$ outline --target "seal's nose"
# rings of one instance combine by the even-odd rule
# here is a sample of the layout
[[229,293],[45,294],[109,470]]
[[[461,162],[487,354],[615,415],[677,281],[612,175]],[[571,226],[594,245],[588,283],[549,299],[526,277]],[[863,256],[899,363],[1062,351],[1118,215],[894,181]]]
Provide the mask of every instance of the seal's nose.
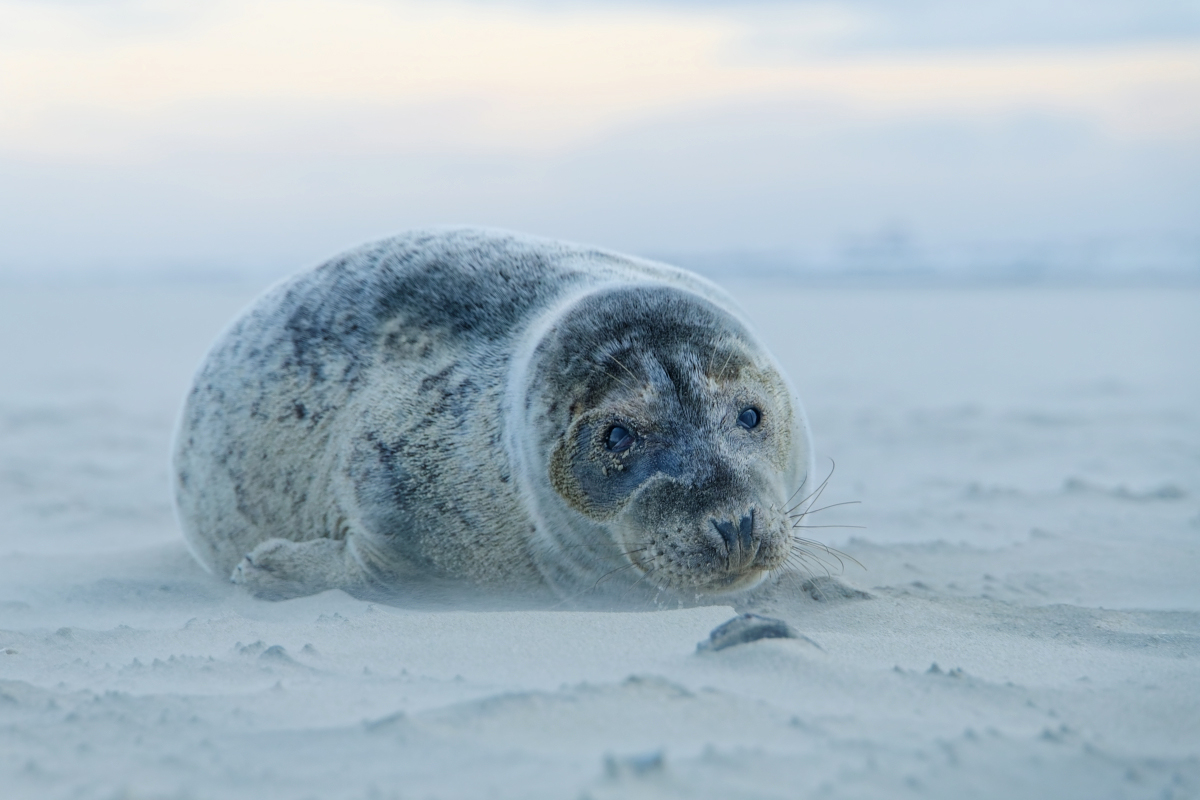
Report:
[[754,512],[752,508],[749,513],[741,518],[736,528],[732,520],[712,520],[713,526],[721,536],[731,556],[740,550],[749,551],[752,544],[752,539]]

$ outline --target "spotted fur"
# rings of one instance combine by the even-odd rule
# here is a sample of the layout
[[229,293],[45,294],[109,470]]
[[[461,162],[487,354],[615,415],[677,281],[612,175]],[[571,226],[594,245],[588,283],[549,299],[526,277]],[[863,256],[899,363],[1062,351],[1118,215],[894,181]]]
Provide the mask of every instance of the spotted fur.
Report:
[[[808,426],[790,388],[728,297],[710,283],[681,270],[600,250],[495,231],[464,228],[418,231],[361,247],[279,284],[258,300],[220,336],[196,375],[177,429],[173,467],[178,518],[192,550],[206,566],[264,597],[283,598],[339,587],[357,594],[513,594],[545,598],[594,598],[633,594],[695,595],[738,588],[773,566],[734,575],[745,554],[723,542],[714,521],[756,509],[755,548],[788,548],[782,505],[810,470]],[[628,455],[603,452],[603,425],[618,417],[635,421],[640,436]],[[735,427],[738,402],[769,405],[757,440]]]

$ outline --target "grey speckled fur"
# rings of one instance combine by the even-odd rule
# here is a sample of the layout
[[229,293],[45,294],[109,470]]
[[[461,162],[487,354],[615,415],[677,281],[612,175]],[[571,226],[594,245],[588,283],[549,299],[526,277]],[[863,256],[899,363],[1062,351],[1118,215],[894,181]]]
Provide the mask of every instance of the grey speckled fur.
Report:
[[[177,429],[174,456],[175,499],[182,528],[193,551],[207,567],[266,597],[282,598],[338,587],[360,594],[510,593],[543,598],[572,596],[615,565],[629,563],[622,542],[603,541],[614,512],[584,508],[595,489],[582,483],[574,506],[559,496],[584,461],[566,459],[557,494],[546,468],[581,405],[555,402],[573,391],[582,403],[627,381],[600,365],[604,385],[578,376],[568,388],[565,376],[577,359],[563,337],[573,308],[618,296],[591,345],[614,352],[642,317],[621,318],[629,297],[657,297],[638,313],[662,318],[660,306],[713,315],[713,325],[738,328],[732,338],[747,339],[734,304],[714,286],[682,270],[594,249],[481,229],[435,229],[405,234],[353,250],[271,289],[221,335],[198,372]],[[806,424],[788,389],[793,437],[781,442],[780,485],[802,481],[812,459]],[[559,342],[554,356],[545,355],[548,339]],[[612,584],[626,591],[637,582],[619,579]]]

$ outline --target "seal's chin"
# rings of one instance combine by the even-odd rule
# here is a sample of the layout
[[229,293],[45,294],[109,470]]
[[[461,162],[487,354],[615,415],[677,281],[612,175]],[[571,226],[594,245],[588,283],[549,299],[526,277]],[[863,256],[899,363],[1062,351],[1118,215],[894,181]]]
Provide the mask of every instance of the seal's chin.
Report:
[[673,573],[659,577],[660,570],[646,570],[647,580],[651,582],[659,589],[682,595],[718,597],[734,594],[749,590],[762,583],[770,572],[769,568],[752,565],[732,570],[697,570],[693,573]]
[[749,590],[759,585],[766,578],[770,571],[768,568],[751,567],[721,577],[704,585],[693,587],[696,594],[718,596],[732,594]]

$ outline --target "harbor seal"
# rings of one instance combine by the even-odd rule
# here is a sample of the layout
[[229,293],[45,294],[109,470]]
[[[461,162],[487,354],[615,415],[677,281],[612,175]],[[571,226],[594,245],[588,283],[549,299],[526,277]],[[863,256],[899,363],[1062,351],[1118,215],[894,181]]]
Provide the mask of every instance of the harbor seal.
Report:
[[421,230],[366,245],[283,282],[266,292],[221,335],[199,368],[184,405],[173,445],[173,489],[179,523],[193,552],[206,567],[264,598],[283,599],[338,587],[358,596],[388,596],[402,600],[519,597],[605,607],[621,601],[692,603],[744,590],[787,568],[795,543],[788,503],[812,471],[812,435],[796,394],[732,300],[712,283],[679,268],[592,248],[479,228]]

